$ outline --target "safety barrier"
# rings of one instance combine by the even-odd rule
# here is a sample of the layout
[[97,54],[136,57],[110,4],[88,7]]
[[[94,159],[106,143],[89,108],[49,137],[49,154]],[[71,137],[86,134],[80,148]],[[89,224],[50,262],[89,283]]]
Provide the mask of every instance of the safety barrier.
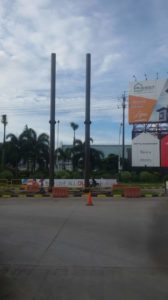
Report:
[[140,197],[141,195],[141,191],[139,187],[126,187],[124,190],[124,197],[135,198]]
[[37,182],[33,182],[33,183],[27,185],[27,191],[31,193],[35,193],[39,192],[40,188],[38,183]]
[[69,195],[69,189],[66,187],[53,187],[52,192],[52,197],[68,197]]
[[123,190],[128,186],[126,185],[121,183],[117,183],[112,185],[112,189],[113,191],[118,190]]

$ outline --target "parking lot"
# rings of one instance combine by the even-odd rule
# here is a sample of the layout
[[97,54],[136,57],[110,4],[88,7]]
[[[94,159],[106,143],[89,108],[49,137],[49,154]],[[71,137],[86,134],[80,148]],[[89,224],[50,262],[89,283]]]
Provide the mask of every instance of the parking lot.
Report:
[[107,299],[124,300],[149,299],[168,300],[168,200],[164,198],[135,199],[93,198],[94,206],[86,206],[86,196],[73,198],[60,199],[46,198],[0,198],[0,299],[55,299],[100,300]]

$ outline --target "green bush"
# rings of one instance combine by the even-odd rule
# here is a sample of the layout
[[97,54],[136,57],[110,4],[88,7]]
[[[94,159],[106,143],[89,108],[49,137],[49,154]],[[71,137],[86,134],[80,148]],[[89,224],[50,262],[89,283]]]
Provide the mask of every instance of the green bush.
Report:
[[72,176],[71,172],[67,170],[62,170],[64,171],[60,171],[56,173],[55,178],[60,179],[71,179],[72,177]]
[[130,172],[128,171],[122,171],[120,174],[121,181],[123,182],[127,182],[131,181],[132,177]]
[[113,191],[113,195],[123,195],[124,193],[123,189],[118,189],[120,188],[116,189]]
[[138,182],[139,180],[139,176],[136,172],[132,172],[131,175],[133,183],[134,182]]
[[23,171],[19,171],[18,176],[18,178],[23,179],[29,178],[29,173],[25,170],[21,170]]
[[168,181],[168,174],[166,174],[163,179],[165,181],[163,182]]
[[43,178],[49,178],[49,176],[48,171],[42,170],[38,170],[34,173],[29,175],[29,178],[34,178],[38,179]]
[[146,171],[142,171],[142,173],[141,171],[139,177],[141,182],[145,182],[148,183],[152,181],[153,179],[152,178],[152,174],[150,172]]
[[152,181],[155,182],[159,182],[160,180],[160,173],[158,172],[154,172],[152,175]]
[[3,170],[5,171],[1,171],[0,174],[0,179],[6,179],[10,180],[13,179],[13,173],[12,172],[8,170]]

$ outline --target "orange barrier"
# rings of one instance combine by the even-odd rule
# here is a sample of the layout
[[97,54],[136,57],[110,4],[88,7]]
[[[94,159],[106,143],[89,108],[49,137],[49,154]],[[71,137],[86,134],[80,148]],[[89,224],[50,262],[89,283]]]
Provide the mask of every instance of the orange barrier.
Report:
[[120,183],[117,183],[112,185],[112,189],[113,191],[116,190],[124,190],[124,188],[128,187],[124,184]]
[[20,190],[27,190],[27,184],[23,184],[20,186]]
[[69,195],[69,191],[67,187],[53,187],[52,192],[52,197],[68,197]]
[[135,198],[140,197],[141,195],[141,191],[139,187],[126,187],[124,190],[124,197]]
[[40,188],[38,183],[36,182],[31,182],[31,184],[28,184],[27,187],[27,191],[30,192],[34,193],[39,192]]

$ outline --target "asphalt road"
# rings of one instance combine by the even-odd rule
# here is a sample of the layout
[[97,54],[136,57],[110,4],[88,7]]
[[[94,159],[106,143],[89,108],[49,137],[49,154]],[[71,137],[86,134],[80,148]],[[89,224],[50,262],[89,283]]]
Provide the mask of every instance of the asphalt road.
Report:
[[86,197],[80,198],[55,199],[49,198],[14,198],[0,199],[0,300],[7,299],[38,300],[42,299],[75,300],[123,300],[151,300],[168,300],[168,199],[143,199],[135,199],[93,198],[94,206],[86,206]]

